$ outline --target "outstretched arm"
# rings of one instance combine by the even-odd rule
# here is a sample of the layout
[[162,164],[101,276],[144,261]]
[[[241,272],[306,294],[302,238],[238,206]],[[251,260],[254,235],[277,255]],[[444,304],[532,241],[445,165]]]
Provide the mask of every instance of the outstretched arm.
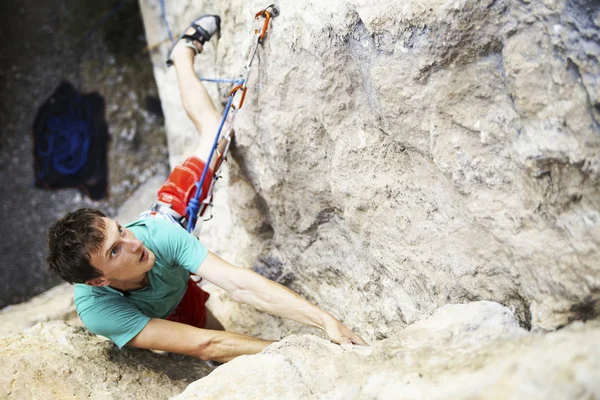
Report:
[[346,327],[330,314],[307,301],[294,292],[277,283],[265,278],[249,269],[236,267],[210,252],[207,257],[195,273],[229,292],[236,301],[252,305],[258,309],[269,313],[322,329],[326,332],[332,341],[340,344],[353,343],[361,345],[368,345],[361,337]]
[[194,356],[206,360],[212,360],[222,362],[226,362],[241,355],[258,353],[273,342],[230,332],[202,329],[171,321],[159,319],[151,319],[138,335],[133,338],[128,344],[134,347],[172,352]]

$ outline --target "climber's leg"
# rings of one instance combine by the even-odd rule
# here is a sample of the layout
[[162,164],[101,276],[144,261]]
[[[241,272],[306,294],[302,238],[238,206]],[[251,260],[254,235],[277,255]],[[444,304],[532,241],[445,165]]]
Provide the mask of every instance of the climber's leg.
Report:
[[[184,109],[198,131],[200,138],[199,144],[193,154],[194,155],[205,161],[209,158],[210,152],[222,115],[218,112],[205,88],[200,80],[199,80],[193,67],[194,55],[193,49],[183,46],[181,41],[173,50],[171,55],[176,71],[180,93]],[[202,47],[200,43],[194,42],[200,51]]]
[[[185,155],[186,159],[181,167],[177,167],[173,170],[165,184],[159,189],[157,206],[153,207],[151,212],[165,211],[183,226],[188,224],[184,217],[190,212],[187,208],[190,203],[189,196],[193,196],[195,192],[191,184],[196,185],[205,170],[206,161],[210,158],[212,148],[222,117],[217,110],[204,86],[197,76],[194,67],[194,57],[202,51],[203,45],[218,30],[220,19],[216,16],[203,16],[193,22],[171,50],[167,64],[175,67],[182,103],[187,114],[199,133],[199,143],[197,148]],[[214,155],[211,160],[210,169],[205,177],[199,200],[200,204],[204,201],[208,194],[214,172],[222,158]],[[218,147],[221,155],[228,141],[221,141]],[[201,215],[206,208],[204,204],[199,210]]]

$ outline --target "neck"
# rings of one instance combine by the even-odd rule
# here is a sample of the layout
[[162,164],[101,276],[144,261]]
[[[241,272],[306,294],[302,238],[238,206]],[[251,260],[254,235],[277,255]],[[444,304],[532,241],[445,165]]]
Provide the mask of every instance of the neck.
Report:
[[113,288],[123,291],[131,291],[140,289],[149,285],[148,273],[144,273],[144,274],[141,278],[137,278],[132,280],[124,281],[112,281],[110,285]]

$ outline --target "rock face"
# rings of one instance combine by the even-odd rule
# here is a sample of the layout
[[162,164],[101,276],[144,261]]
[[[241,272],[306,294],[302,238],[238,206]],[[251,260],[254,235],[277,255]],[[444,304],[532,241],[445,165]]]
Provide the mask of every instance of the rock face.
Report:
[[[494,302],[481,301],[442,307],[431,316],[416,323],[387,339],[373,343],[371,347],[343,348],[314,335],[290,336],[266,348],[261,354],[240,357],[213,370],[198,360],[167,354],[157,354],[144,350],[128,349],[118,350],[112,343],[93,335],[83,328],[70,326],[62,321],[43,322],[23,332],[0,338],[0,397],[11,399],[35,398],[54,399],[75,398],[110,399],[162,399],[179,394],[175,399],[252,399],[375,398],[379,399],[450,398],[486,399],[491,398],[543,398],[548,399],[593,398],[600,396],[600,322],[574,323],[558,332],[546,333],[531,333],[520,327],[512,311]],[[267,330],[272,329],[268,320],[263,320]],[[61,298],[60,292],[55,292],[53,297]]]
[[67,321],[72,325],[80,325],[82,324],[77,315],[74,304],[73,297],[73,287],[67,283],[64,283],[37,296],[26,302],[0,309],[0,338],[24,331],[40,322],[52,321],[56,320]]
[[2,371],[0,378],[0,399],[32,399],[39,398],[48,399],[85,398],[98,399],[115,398],[124,399],[144,398],[163,399],[178,393],[189,383],[209,373],[212,369],[198,360],[182,357],[154,354],[149,351],[133,350],[119,350],[111,343],[90,333],[82,327],[72,327],[61,321],[53,321],[39,324],[21,334],[17,334],[0,339],[0,364]]
[[[490,299],[514,308],[522,327],[547,330],[596,317],[600,309],[600,152],[600,8],[596,1],[512,1],[438,0],[393,2],[336,0],[326,3],[279,1],[280,12],[255,61],[246,101],[237,119],[234,162],[230,162],[228,179],[217,192],[218,217],[206,227],[201,240],[233,261],[247,265],[295,289],[332,311],[369,338],[386,338],[398,328],[414,323],[445,304]],[[266,5],[256,1],[167,2],[165,17],[174,33],[183,30],[195,16],[211,11],[223,16],[221,39],[208,46],[195,64],[201,77],[235,77],[241,70],[250,44],[253,13]],[[164,68],[167,45],[158,48],[153,56],[156,77],[165,111],[172,163],[178,162],[196,135],[179,102],[174,71]],[[161,41],[167,36],[158,3],[141,0],[149,43]],[[229,85],[210,86],[211,93],[224,103]]]
[[597,321],[586,324],[578,323],[563,330],[546,335],[532,334],[519,327],[510,310],[493,302],[474,302],[466,305],[452,305],[441,308],[430,318],[416,323],[401,332],[368,348],[357,348],[345,351],[330,342],[311,336],[292,336],[270,346],[261,355],[240,357],[220,367],[207,377],[192,384],[176,399],[318,399],[449,399],[530,398],[558,399],[575,398],[593,398],[600,394],[600,350],[597,344],[600,339],[600,325]]

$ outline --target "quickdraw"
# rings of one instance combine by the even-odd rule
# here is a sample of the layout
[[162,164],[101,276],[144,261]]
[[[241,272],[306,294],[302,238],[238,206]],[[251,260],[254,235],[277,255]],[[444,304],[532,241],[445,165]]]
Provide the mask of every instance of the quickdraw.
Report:
[[[234,87],[230,90],[228,100],[224,110],[222,118],[217,131],[210,155],[207,161],[199,181],[195,183],[196,187],[196,192],[194,197],[190,199],[186,211],[187,221],[187,232],[193,232],[197,237],[199,234],[200,226],[195,226],[200,216],[199,213],[204,204],[210,207],[210,216],[200,221],[207,221],[212,219],[212,201],[213,189],[216,182],[220,177],[219,172],[223,160],[225,160],[231,144],[231,138],[237,113],[243,106],[247,90],[247,84],[252,68],[252,64],[258,49],[258,45],[262,43],[267,33],[271,18],[278,16],[279,12],[275,5],[271,4],[255,14],[255,20],[259,20],[261,17],[265,20],[260,28],[254,30],[255,39],[250,49],[247,61],[238,79],[234,80],[229,79],[225,80],[219,79],[200,79],[204,81],[215,82],[226,82],[233,83]],[[202,195],[202,188],[208,172],[214,153],[218,153],[216,162],[217,168],[213,174],[213,178],[206,197],[201,205],[199,200]],[[217,151],[218,142],[221,137],[221,133],[230,112],[232,110],[228,128],[223,137],[227,140],[227,144],[222,154]],[[241,93],[240,99],[237,105],[232,104],[237,93]]]

